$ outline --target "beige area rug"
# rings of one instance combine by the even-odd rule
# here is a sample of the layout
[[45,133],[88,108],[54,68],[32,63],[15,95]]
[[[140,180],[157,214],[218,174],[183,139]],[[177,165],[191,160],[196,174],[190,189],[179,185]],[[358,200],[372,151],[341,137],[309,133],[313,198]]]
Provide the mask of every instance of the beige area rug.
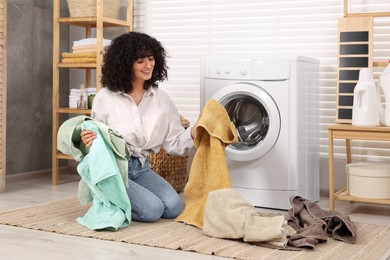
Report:
[[74,236],[88,237],[97,239],[117,241],[134,244],[178,250],[192,251],[203,254],[214,255],[238,259],[355,259],[381,259],[386,260],[390,259],[390,226],[376,225],[356,223],[358,230],[358,239],[356,244],[349,244],[329,238],[327,242],[317,245],[314,251],[292,251],[271,249],[238,241],[212,238],[204,235],[200,229],[170,220],[163,220],[153,223],[144,223],[134,222],[127,228],[121,229],[115,232],[103,231],[98,232],[89,230],[76,222],[76,218],[83,215],[89,207],[80,206],[76,198],[69,198],[34,206],[0,213],[0,224],[8,225]]

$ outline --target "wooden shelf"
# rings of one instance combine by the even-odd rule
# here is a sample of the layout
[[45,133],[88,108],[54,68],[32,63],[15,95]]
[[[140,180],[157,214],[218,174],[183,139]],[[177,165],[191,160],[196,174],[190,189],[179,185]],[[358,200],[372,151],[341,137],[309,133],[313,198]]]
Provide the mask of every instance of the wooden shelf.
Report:
[[344,188],[338,191],[339,192],[334,193],[334,196],[335,200],[340,200],[358,202],[372,203],[383,204],[390,204],[390,199],[379,199],[365,198],[353,196],[349,195],[348,192],[347,188]]
[[[55,22],[60,23],[66,24],[74,26],[78,26],[88,28],[96,28],[97,26],[98,19],[95,15],[95,17],[67,17],[63,18],[63,17],[55,19]],[[103,26],[104,27],[127,27],[131,26],[131,22],[121,20],[104,17],[102,18]]]
[[352,163],[351,144],[350,140],[363,140],[386,141],[390,141],[390,127],[357,127],[350,124],[336,124],[328,127],[328,140],[329,170],[329,206],[331,210],[334,210],[335,204],[335,200],[340,200],[369,203],[390,204],[390,199],[377,199],[363,198],[352,196],[348,194],[347,188],[344,188],[336,192],[334,186],[334,139],[345,139],[346,143],[346,148],[347,164]]
[[89,69],[96,69],[97,65],[96,63],[64,63],[58,63],[57,66],[59,68],[71,68],[80,69],[84,68]]
[[70,108],[57,108],[56,111],[58,113],[76,114],[91,114],[91,110],[90,109],[86,109]]
[[373,62],[373,67],[386,67],[389,63],[390,62]]
[[[60,76],[59,69],[81,69],[85,71],[85,85],[90,87],[93,75],[90,70],[95,70],[95,79],[97,92],[101,87],[100,78],[103,59],[103,48],[102,43],[104,38],[103,33],[105,28],[114,27],[125,27],[128,31],[132,31],[133,15],[133,0],[127,0],[127,5],[126,20],[122,20],[104,17],[100,16],[103,14],[103,0],[96,0],[96,13],[99,15],[92,17],[60,17],[60,5],[66,0],[53,0],[53,105],[52,148],[52,185],[58,185],[58,159],[73,159],[71,156],[60,153],[57,149],[57,134],[59,127],[59,118],[60,114],[74,114],[91,115],[91,109],[63,108],[59,107],[59,95],[63,93],[60,89]],[[96,48],[96,63],[77,63],[73,64],[61,63],[60,58],[60,25],[78,26],[85,28],[85,38],[96,37],[97,41]],[[95,36],[94,37],[92,29],[94,29]]]
[[72,156],[61,153],[57,153],[56,156],[57,159],[63,159],[70,160],[74,160],[74,158]]

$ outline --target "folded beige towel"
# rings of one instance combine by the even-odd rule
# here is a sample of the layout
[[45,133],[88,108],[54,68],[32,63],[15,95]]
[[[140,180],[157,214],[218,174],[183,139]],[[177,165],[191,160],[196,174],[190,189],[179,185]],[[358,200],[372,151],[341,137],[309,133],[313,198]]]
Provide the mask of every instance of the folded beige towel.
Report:
[[246,242],[258,242],[271,244],[271,246],[285,248],[289,239],[287,238],[296,232],[292,228],[288,226],[285,216],[281,215],[271,216],[260,216],[256,209],[248,202],[238,194],[238,192],[232,189],[220,189],[209,193],[205,209],[204,216],[203,231],[206,235],[218,238],[242,239]]
[[204,209],[206,202],[208,193],[214,190],[231,187],[229,174],[225,156],[225,147],[229,144],[237,142],[238,140],[234,124],[231,121],[224,107],[214,99],[210,99],[206,104],[196,126],[196,131],[194,143],[197,150],[194,156],[190,171],[189,178],[184,190],[185,201],[186,205],[184,211],[175,220],[180,221],[202,228],[203,224]]
[[63,52],[62,54],[62,58],[96,58],[96,53],[75,53]]
[[[85,45],[77,46],[73,46],[72,49],[72,53],[89,53],[93,52],[95,53],[97,52],[97,48],[96,44],[87,44]],[[108,47],[109,46],[103,46],[103,52],[105,52]]]
[[96,47],[94,48],[83,49],[77,50],[73,50],[73,53],[81,53],[79,54],[84,53],[94,53],[94,55],[97,51],[97,48]]
[[70,64],[75,63],[96,63],[96,58],[63,58],[62,61],[62,63]]

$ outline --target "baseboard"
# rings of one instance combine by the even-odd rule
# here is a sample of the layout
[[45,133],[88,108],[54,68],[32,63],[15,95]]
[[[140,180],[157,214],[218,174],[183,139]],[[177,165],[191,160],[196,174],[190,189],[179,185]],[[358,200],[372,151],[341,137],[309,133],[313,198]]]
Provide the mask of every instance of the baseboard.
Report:
[[[10,175],[6,176],[6,183],[12,183],[17,182],[23,180],[27,180],[45,177],[51,178],[52,170],[50,167],[49,169],[45,169],[34,171],[25,172],[17,173]],[[59,168],[59,174],[63,175],[64,174],[77,174],[77,169],[73,166],[64,166]]]

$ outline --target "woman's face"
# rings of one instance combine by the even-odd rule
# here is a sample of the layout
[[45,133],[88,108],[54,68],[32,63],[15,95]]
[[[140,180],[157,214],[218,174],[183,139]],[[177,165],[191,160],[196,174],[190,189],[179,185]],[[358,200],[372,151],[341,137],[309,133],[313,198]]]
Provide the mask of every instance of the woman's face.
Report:
[[137,59],[133,64],[133,68],[134,78],[136,80],[141,80],[146,81],[150,79],[151,79],[153,70],[155,65],[155,61],[153,56],[147,56],[149,57],[141,58]]

